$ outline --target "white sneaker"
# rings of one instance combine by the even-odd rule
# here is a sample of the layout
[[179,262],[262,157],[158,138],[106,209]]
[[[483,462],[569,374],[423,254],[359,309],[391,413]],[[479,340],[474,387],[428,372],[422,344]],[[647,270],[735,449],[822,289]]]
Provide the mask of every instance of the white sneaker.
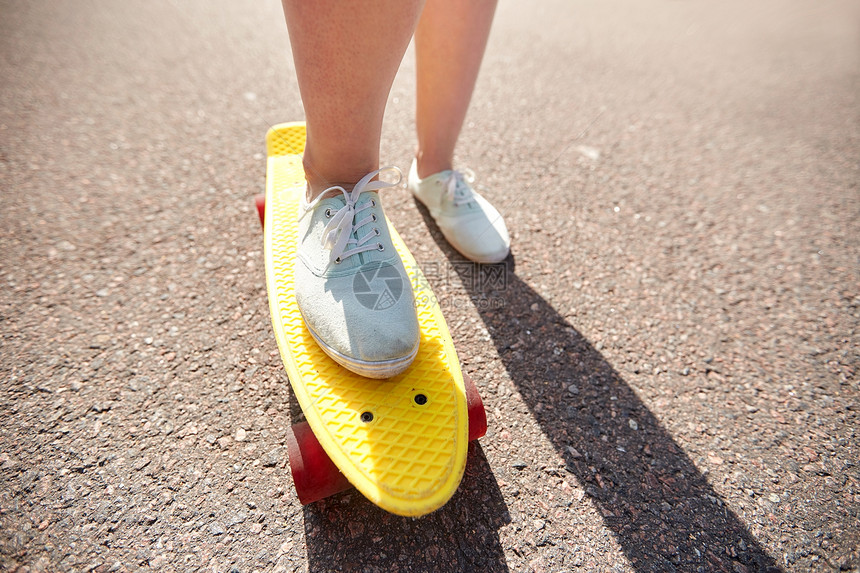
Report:
[[[331,358],[349,370],[370,378],[387,378],[399,374],[411,364],[418,350],[419,332],[411,284],[399,255],[393,245],[377,191],[397,184],[370,180],[384,170],[377,170],[363,177],[349,193],[340,186],[331,187],[309,204],[303,197],[299,221],[298,250],[295,270],[297,303],[311,335]],[[340,191],[339,195],[331,196],[331,191]]]
[[448,242],[466,258],[479,263],[496,263],[505,259],[510,251],[510,239],[504,220],[498,211],[482,196],[471,188],[470,184],[474,179],[474,175],[469,171],[464,173],[454,170],[448,170],[420,179],[417,173],[417,162],[413,161],[410,171],[407,185],[415,197],[426,206]]

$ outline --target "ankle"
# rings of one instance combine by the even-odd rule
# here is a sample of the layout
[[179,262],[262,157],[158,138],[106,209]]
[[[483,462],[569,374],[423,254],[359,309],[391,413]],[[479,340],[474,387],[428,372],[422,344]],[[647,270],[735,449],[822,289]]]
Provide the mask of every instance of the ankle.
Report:
[[329,168],[316,162],[306,152],[303,158],[303,167],[307,183],[306,198],[309,202],[316,198],[331,188],[336,186],[341,187],[348,192],[354,188],[357,182],[370,172],[378,169],[378,161],[374,164],[369,163],[365,166],[359,166],[355,168],[344,168],[342,164],[334,168]]
[[426,153],[419,149],[416,153],[416,164],[417,174],[420,180],[440,172],[452,169],[452,159],[449,157],[443,157]]
[[319,197],[324,194],[328,197],[333,197],[342,194],[338,189],[330,190],[334,187],[338,187],[342,188],[349,193],[354,189],[356,182],[349,183],[343,182],[329,182],[321,180],[312,182],[306,173],[307,186],[305,192],[305,199],[307,203],[310,203]]

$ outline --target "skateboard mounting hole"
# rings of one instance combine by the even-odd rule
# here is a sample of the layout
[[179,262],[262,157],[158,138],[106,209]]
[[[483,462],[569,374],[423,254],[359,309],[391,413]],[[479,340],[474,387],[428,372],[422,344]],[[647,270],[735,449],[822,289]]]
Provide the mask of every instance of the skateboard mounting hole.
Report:
[[374,417],[373,413],[372,413],[368,411],[362,413],[360,417],[362,422],[368,423],[372,421],[373,421]]
[[427,404],[428,400],[428,398],[423,394],[417,394],[414,398],[415,403],[420,406]]

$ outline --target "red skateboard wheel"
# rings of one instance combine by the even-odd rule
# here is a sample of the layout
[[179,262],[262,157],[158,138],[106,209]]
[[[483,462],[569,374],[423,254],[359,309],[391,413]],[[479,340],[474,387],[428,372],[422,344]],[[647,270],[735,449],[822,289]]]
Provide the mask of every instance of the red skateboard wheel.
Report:
[[290,467],[296,491],[301,503],[306,505],[349,489],[351,484],[330,459],[320,444],[307,422],[302,422],[292,426],[287,436],[287,442]]
[[465,387],[468,411],[469,433],[469,441],[477,440],[486,434],[488,424],[484,406],[476,385],[469,375],[465,372],[463,372],[464,383]]
[[265,195],[261,194],[255,195],[255,203],[258,213],[260,220],[261,226],[264,226],[265,216]]
[[[351,484],[330,459],[320,444],[306,421],[292,426],[287,436],[287,443],[290,467],[296,491],[301,503],[306,505],[349,489]],[[469,422],[469,442],[485,436],[487,429],[487,418],[481,397],[473,380],[464,372],[464,382],[466,393]]]

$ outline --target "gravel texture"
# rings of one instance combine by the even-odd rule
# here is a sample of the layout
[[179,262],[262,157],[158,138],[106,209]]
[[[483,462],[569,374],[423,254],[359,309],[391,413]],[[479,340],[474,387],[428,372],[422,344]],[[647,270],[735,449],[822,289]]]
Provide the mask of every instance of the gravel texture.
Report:
[[[294,497],[284,433],[301,416],[282,369],[268,318],[260,233],[251,197],[265,186],[264,133],[270,124],[303,117],[278,1],[2,1],[0,12],[0,569],[10,571],[187,571],[827,571],[860,569],[860,472],[858,468],[858,386],[860,114],[860,11],[855,1],[694,2],[601,0],[502,2],[457,159],[478,173],[478,187],[504,211],[514,239],[513,257],[502,267],[477,268],[456,256],[402,187],[385,194],[385,205],[442,302],[462,362],[483,393],[491,429],[471,450],[467,474],[455,498],[442,510],[416,521],[386,514],[352,491],[304,508]],[[407,168],[414,143],[414,63],[409,52],[393,88],[386,117],[382,161]]]

